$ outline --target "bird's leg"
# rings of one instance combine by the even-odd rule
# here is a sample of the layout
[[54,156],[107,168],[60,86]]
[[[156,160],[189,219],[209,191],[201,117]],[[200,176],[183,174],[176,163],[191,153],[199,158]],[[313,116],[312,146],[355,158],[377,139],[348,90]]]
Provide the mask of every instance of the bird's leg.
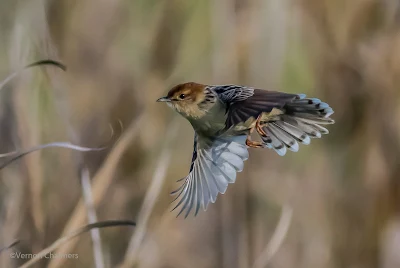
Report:
[[250,136],[254,129],[253,127],[251,130],[250,128],[250,134],[248,136],[246,140],[246,144],[248,147],[255,148],[262,148],[264,147],[262,142],[255,141],[251,140]]
[[[250,127],[250,132],[248,136],[247,135],[246,144],[247,146],[253,148],[264,148],[264,146],[262,142],[254,141],[251,140],[251,135],[254,131],[255,128],[260,134],[259,129],[261,129],[260,124],[262,115],[260,114],[257,119],[255,124],[251,129]],[[262,131],[265,135],[266,135],[264,131]]]
[[[266,137],[268,136],[262,128],[263,125],[261,124],[261,120],[257,120],[256,125],[255,127],[257,131],[262,137]],[[264,125],[265,127],[265,124]]]
[[272,142],[271,137],[264,131],[262,127],[268,125],[268,123],[264,122],[263,122],[260,120],[258,120],[255,126],[258,133],[261,137],[261,140],[262,138],[264,144],[267,144]]

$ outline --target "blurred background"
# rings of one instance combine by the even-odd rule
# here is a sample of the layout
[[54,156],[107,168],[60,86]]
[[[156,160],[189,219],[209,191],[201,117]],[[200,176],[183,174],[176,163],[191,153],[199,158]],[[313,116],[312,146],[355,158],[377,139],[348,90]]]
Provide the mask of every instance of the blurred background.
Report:
[[[99,147],[110,140],[110,123],[120,135],[118,120],[123,124],[121,138],[105,151],[81,153],[59,148],[52,148],[33,153],[11,164],[0,172],[0,249],[19,239],[19,245],[0,253],[0,267],[18,267],[28,260],[9,257],[12,252],[37,253],[65,235],[94,220],[128,219],[137,221],[138,227],[117,227],[84,234],[59,247],[54,254],[79,253],[79,259],[54,258],[41,260],[32,267],[52,267],[235,268],[266,267],[343,268],[400,267],[400,39],[400,2],[394,0],[133,0],[47,0],[20,1],[0,0],[0,79],[23,66],[37,60],[50,58],[67,64],[67,73],[51,66],[28,69],[0,91],[0,153],[26,149],[38,144],[55,141],[67,141],[84,146]],[[333,107],[336,124],[329,127],[330,134],[282,157],[270,150],[250,149],[250,157],[235,183],[214,204],[195,218],[175,218],[176,212],[170,213],[172,197],[168,194],[179,186],[175,181],[187,175],[192,154],[193,132],[189,123],[164,105],[154,102],[176,84],[191,81],[210,84],[238,84],[302,94],[322,99]]]

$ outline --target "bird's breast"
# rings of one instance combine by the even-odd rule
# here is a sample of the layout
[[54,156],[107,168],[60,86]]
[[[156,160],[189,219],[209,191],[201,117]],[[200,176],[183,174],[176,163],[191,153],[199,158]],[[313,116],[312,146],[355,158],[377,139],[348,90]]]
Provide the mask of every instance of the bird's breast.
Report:
[[225,124],[227,117],[226,108],[222,103],[216,102],[202,117],[195,119],[189,119],[195,131],[200,134],[204,136],[213,136],[220,131],[225,128]]

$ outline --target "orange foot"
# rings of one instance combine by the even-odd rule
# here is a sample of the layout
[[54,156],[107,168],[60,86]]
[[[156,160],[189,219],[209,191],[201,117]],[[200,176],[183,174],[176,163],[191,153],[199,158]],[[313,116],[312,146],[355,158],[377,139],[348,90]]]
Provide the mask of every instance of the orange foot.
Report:
[[253,142],[250,138],[250,135],[249,135],[246,140],[246,144],[248,147],[255,148],[263,148],[264,146],[262,142],[254,141]]
[[257,132],[261,131],[260,130],[264,133],[261,129],[260,123],[261,117],[261,115],[259,115],[257,119],[256,123],[254,127],[250,129],[250,132],[248,136],[247,135],[246,144],[247,146],[253,148],[264,148],[264,144],[262,142],[254,141],[251,140],[250,136],[256,127]]

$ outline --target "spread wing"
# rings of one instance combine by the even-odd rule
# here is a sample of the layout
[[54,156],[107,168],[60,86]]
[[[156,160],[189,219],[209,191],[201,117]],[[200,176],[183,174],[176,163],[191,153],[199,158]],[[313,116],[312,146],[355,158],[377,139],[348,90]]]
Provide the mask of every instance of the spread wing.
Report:
[[287,103],[293,100],[299,96],[296,94],[291,94],[273,91],[262,90],[258,89],[253,89],[253,95],[239,101],[234,102],[229,105],[228,114],[226,122],[226,127],[227,129],[231,127],[247,120],[252,117],[255,119],[263,112],[271,112],[274,108],[278,109],[282,109]]
[[186,210],[185,218],[189,215],[190,211],[194,208],[194,215],[197,215],[201,205],[205,211],[210,202],[214,203],[219,193],[225,193],[229,183],[234,183],[236,179],[236,173],[242,171],[244,165],[244,161],[248,159],[248,152],[245,143],[247,135],[231,137],[221,137],[214,140],[210,140],[202,137],[195,134],[194,149],[189,175],[182,179],[185,182],[176,190],[172,194],[177,196],[174,201],[178,201],[173,210],[180,207],[179,215]]

